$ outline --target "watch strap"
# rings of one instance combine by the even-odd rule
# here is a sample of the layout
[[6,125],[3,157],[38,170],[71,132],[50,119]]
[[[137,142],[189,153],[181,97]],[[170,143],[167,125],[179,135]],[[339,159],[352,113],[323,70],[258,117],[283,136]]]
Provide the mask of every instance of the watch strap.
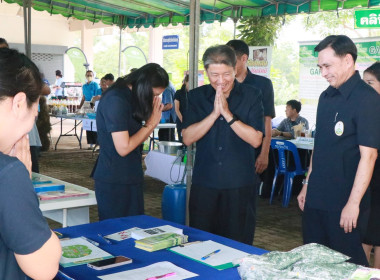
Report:
[[234,122],[238,120],[237,116],[235,115],[233,115],[233,119],[232,117],[231,121],[227,122],[229,123],[227,124],[231,126]]

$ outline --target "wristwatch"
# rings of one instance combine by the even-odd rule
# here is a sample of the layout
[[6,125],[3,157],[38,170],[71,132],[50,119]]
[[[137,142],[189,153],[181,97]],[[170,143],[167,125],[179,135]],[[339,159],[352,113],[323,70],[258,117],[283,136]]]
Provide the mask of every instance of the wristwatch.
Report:
[[229,123],[228,121],[228,125],[230,125],[231,126],[234,122],[238,120],[237,116],[235,115],[233,115],[233,117]]
[[308,185],[308,180],[306,179],[305,178],[302,182],[303,185],[306,185],[304,184]]

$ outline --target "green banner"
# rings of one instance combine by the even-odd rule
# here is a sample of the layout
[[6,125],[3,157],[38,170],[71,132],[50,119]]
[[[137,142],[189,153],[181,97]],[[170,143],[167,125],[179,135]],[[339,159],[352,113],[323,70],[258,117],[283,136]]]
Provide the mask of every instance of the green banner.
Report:
[[380,10],[378,9],[367,9],[365,10],[355,10],[354,19],[355,25],[355,29],[364,28],[380,28]]

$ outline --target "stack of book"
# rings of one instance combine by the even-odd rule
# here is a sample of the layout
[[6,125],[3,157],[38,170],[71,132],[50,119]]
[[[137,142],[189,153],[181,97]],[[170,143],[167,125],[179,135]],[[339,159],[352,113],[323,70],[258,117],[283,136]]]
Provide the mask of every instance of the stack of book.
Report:
[[138,240],[135,241],[135,247],[141,249],[151,252],[171,247],[182,244],[188,242],[188,237],[189,236],[180,234],[174,233],[163,233],[165,234],[156,235]]

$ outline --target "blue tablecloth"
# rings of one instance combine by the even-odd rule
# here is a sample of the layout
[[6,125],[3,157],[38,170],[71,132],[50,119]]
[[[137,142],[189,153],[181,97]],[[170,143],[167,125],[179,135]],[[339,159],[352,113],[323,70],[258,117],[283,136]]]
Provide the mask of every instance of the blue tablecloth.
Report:
[[178,255],[167,250],[162,250],[154,252],[148,252],[134,247],[134,239],[129,239],[119,242],[114,242],[110,245],[103,241],[97,234],[106,235],[134,227],[147,228],[165,225],[171,225],[183,229],[184,234],[189,235],[189,242],[200,240],[212,240],[248,253],[261,255],[267,251],[219,236],[196,229],[148,216],[143,215],[107,220],[95,223],[57,229],[57,231],[66,234],[71,238],[84,236],[100,243],[99,247],[113,255],[123,255],[133,259],[133,263],[126,265],[101,271],[97,271],[87,267],[87,265],[82,265],[73,267],[65,268],[60,267],[60,270],[69,276],[75,279],[98,279],[96,276],[104,275],[142,267],[161,261],[168,261],[180,267],[200,275],[190,279],[221,279],[225,280],[234,279],[240,279],[237,269],[233,268],[220,271],[189,259]]

